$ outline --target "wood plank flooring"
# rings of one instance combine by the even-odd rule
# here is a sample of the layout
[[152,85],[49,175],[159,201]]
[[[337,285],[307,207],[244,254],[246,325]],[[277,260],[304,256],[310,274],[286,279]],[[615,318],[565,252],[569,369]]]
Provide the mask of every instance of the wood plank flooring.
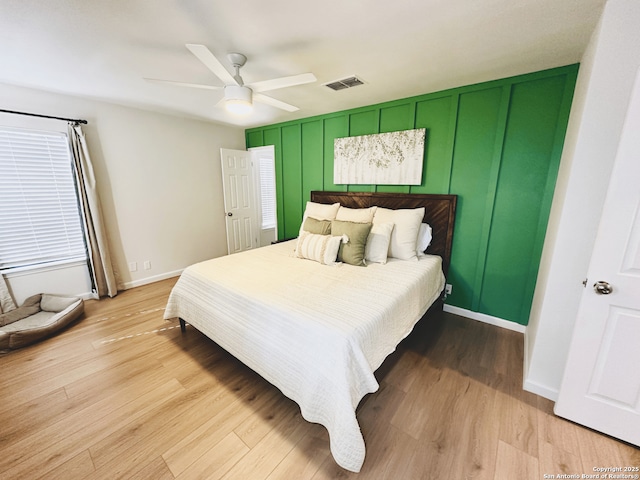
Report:
[[367,457],[359,475],[340,469],[331,458],[326,429],[303,420],[296,404],[192,327],[182,334],[177,323],[161,319],[168,294],[176,278],[122,292],[116,298],[86,302],[86,315],[69,329],[37,345],[0,355],[0,479],[240,479],[244,480],[309,479],[526,479],[558,478],[559,474],[592,474],[595,466],[640,466],[639,449],[553,416],[553,403],[522,390],[523,338],[520,334],[445,313],[423,320],[377,373],[381,389],[363,400],[357,413],[367,446]]

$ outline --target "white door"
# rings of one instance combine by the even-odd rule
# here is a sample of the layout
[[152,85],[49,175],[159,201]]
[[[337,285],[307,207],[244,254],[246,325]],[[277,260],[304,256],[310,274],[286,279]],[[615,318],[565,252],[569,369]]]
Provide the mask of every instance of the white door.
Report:
[[558,415],[633,444],[640,446],[640,74],[638,74],[621,137],[588,275],[588,283],[582,298],[555,411]]
[[228,253],[230,254],[258,247],[257,211],[251,159],[251,154],[246,151],[234,150],[221,148],[221,158],[227,235]]

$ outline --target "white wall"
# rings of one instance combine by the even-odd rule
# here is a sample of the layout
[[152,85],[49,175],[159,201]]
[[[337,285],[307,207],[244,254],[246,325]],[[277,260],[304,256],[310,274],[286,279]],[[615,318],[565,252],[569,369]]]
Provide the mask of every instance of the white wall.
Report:
[[640,63],[640,5],[637,0],[609,0],[581,64],[562,158],[529,322],[525,336],[524,388],[555,401],[561,383],[569,345],[581,297],[584,291],[582,283],[586,276],[619,139],[636,72]]
[[[175,275],[192,263],[227,254],[219,149],[223,147],[241,149],[245,147],[244,132],[241,128],[182,118],[111,104],[0,84],[1,108],[58,116],[87,119],[89,123],[84,127],[94,167],[119,288],[126,288]],[[50,271],[46,276],[9,276],[8,282],[19,304],[28,294],[41,292],[85,294],[79,291],[58,291],[65,288],[52,280]],[[25,127],[43,128],[43,122],[48,122],[51,128],[66,129],[64,122],[47,121],[0,113],[0,124],[18,122]],[[130,262],[137,262],[137,272],[129,272]],[[151,270],[143,269],[145,260],[150,262]]]

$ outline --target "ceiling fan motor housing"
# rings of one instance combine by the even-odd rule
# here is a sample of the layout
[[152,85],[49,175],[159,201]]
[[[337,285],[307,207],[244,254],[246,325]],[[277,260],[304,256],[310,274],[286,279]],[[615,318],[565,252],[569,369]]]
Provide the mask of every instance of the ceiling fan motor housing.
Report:
[[246,115],[252,111],[252,90],[248,87],[240,85],[228,85],[224,87],[225,104],[225,108],[230,112],[237,115]]
[[252,92],[251,88],[245,86],[233,85],[228,85],[224,87],[224,93],[226,101],[234,101],[243,102],[251,104],[252,102]]

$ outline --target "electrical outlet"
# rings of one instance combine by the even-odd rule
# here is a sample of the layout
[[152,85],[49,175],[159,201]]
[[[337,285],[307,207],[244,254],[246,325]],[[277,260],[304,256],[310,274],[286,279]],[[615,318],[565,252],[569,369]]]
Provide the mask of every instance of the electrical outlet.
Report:
[[137,262],[130,262],[129,265],[129,271],[132,272],[136,272],[137,270]]
[[150,261],[144,261],[144,268],[145,270],[149,270],[151,269],[151,265]]
[[450,284],[446,284],[445,289],[445,294],[447,295],[451,295],[452,291],[452,285]]

